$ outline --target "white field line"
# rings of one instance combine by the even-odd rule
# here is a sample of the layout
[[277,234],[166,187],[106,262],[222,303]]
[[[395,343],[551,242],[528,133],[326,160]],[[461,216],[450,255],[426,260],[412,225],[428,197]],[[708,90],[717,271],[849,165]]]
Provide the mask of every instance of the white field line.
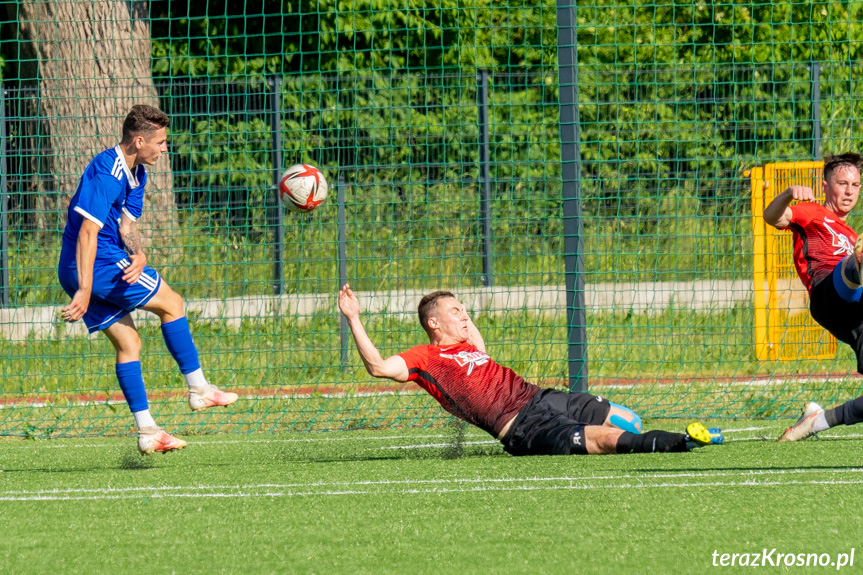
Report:
[[439,479],[410,479],[351,481],[324,481],[297,483],[272,483],[220,485],[146,486],[75,488],[60,488],[37,490],[10,490],[0,491],[0,496],[9,495],[30,495],[134,493],[139,492],[201,491],[212,490],[249,490],[303,488],[308,489],[321,487],[330,488],[340,487],[349,488],[376,486],[411,485],[434,485],[530,483],[632,480],[670,479],[681,478],[708,479],[724,477],[741,477],[751,478],[767,476],[783,476],[813,474],[863,474],[863,467],[851,468],[833,468],[759,469],[729,471],[679,472],[672,471],[647,473],[627,472],[619,474],[539,477],[490,477]]
[[[365,436],[349,437],[329,437],[289,438],[257,439],[225,440],[210,440],[194,441],[189,445],[202,446],[213,445],[263,443],[306,443],[352,441],[383,441],[409,439],[419,440],[428,439],[439,439],[451,437],[444,434],[437,434],[433,435],[403,435],[372,437]],[[116,447],[116,444],[91,443],[81,443],[52,445],[48,442],[63,441],[62,437],[57,439],[29,441],[10,441],[2,444],[4,449],[14,447],[25,449],[31,448],[52,449],[89,448]],[[183,436],[182,431],[174,432],[179,436]],[[476,435],[471,437],[484,437],[484,435]]]
[[184,491],[199,491],[232,490],[236,491],[282,489],[347,488],[410,485],[466,485],[567,482],[603,481],[671,479],[688,478],[698,479],[733,478],[753,478],[769,476],[786,476],[812,474],[863,474],[863,467],[857,468],[810,468],[696,472],[672,472],[636,473],[630,472],[619,474],[540,477],[507,477],[436,479],[413,479],[315,482],[295,483],[273,483],[221,485],[148,486],[76,488],[60,488],[37,490],[12,490],[0,491],[0,496],[33,495],[93,494],[154,493]]
[[[418,444],[399,446],[386,446],[379,448],[383,450],[392,449],[409,449],[440,448],[449,447],[455,444],[455,441],[450,443],[440,443]],[[752,437],[737,438],[730,440],[726,439],[724,443],[741,442],[769,442],[777,440],[772,436],[754,436]],[[838,439],[846,439],[863,438],[863,435],[826,435],[822,433],[817,436],[821,438]],[[498,441],[486,441],[482,442],[478,441],[476,442],[461,442],[460,445],[478,445],[482,444],[499,445]],[[719,448],[715,446],[710,449]]]
[[[451,446],[454,442],[447,443],[428,443],[408,445],[390,446],[381,447],[381,449],[409,449],[432,448],[441,448]],[[765,426],[763,427],[751,427],[735,429],[722,429],[722,434],[736,433],[765,430],[770,429],[775,430],[779,428],[772,426]],[[488,440],[486,441],[466,441],[460,442],[460,445],[490,445],[499,444],[498,440]],[[751,437],[747,438],[739,438],[727,441],[750,441],[763,440],[763,437]],[[820,434],[823,437],[854,437],[849,435],[835,436],[831,436]]]
[[[445,434],[433,434],[431,435],[400,435],[373,437],[319,437],[297,438],[249,439],[229,440],[192,440],[189,446],[201,447],[231,444],[244,444],[261,443],[265,444],[288,443],[307,443],[353,441],[391,441],[409,439],[420,441],[431,439],[444,439],[451,440],[453,436]],[[63,438],[47,440],[0,442],[4,449],[67,449],[117,447],[117,444],[92,443],[52,444],[56,441],[63,441]],[[768,430],[781,431],[782,425],[772,426],[752,427],[733,429],[722,429],[723,434]],[[382,447],[382,449],[404,449],[428,447],[441,447],[450,446],[452,442],[446,443],[429,443],[401,446]],[[488,435],[482,434],[466,435],[466,439],[476,438],[477,440],[462,442],[462,445],[498,444],[497,440],[478,440]],[[831,439],[858,439],[863,438],[863,434],[832,434],[821,432],[817,437]],[[764,441],[764,436],[751,436],[725,440],[730,442],[743,441]],[[182,431],[176,434],[182,436]]]
[[387,446],[380,447],[383,449],[405,449],[428,448],[438,448],[449,447],[455,444],[462,445],[500,445],[500,442],[496,440],[486,440],[484,441],[454,441],[447,443],[434,443],[409,445]]
[[[0,495],[0,501],[53,501],[179,498],[230,498],[371,495],[389,494],[398,495],[458,493],[525,491],[665,488],[732,487],[766,487],[796,485],[863,485],[863,479],[831,480],[761,480],[753,477],[740,481],[709,481],[644,483],[645,477],[639,477],[637,482],[620,483],[619,480],[630,476],[608,478],[616,483],[605,484],[568,482],[563,484],[540,485],[535,482],[549,482],[555,479],[475,480],[470,482],[445,480],[423,481],[366,482],[335,484],[313,484],[241,486],[214,486],[164,487],[91,490],[63,490],[40,492],[5,492]],[[431,483],[437,484],[416,488],[379,489],[406,484],[419,485]],[[668,474],[672,478],[681,477],[708,478],[711,474],[688,474],[678,475]],[[328,485],[344,485],[346,489],[327,489],[320,491],[314,489]],[[594,477],[584,479],[594,481],[606,478]],[[825,470],[811,470],[812,473],[823,473]],[[748,472],[740,475],[753,475]],[[527,484],[514,484],[521,481]]]
[[[272,395],[244,398],[254,401],[310,399],[316,397],[328,399],[367,398],[390,396],[396,396],[400,397],[425,395],[425,391],[418,390],[352,392],[304,393]],[[53,401],[44,401],[16,404],[6,404],[0,403],[0,410],[9,409],[34,409],[84,407],[97,407],[107,405],[126,405],[126,400],[76,400],[70,402],[60,403]],[[818,383],[830,381],[830,378],[823,378],[804,379],[792,378],[788,379],[750,380],[714,383],[713,385],[724,388],[741,386],[746,387],[765,387],[773,385],[780,388],[790,383]],[[603,389],[621,389],[632,390],[635,386],[631,384],[598,384]],[[692,382],[682,381],[663,385],[689,386]],[[652,385],[648,383],[640,385]]]
[[[812,439],[805,440],[810,443],[815,442],[817,443],[818,439],[858,439],[863,438],[863,434],[832,434],[821,432],[818,433],[816,438]],[[731,441],[737,442],[754,441],[764,441],[764,436],[755,436],[753,437],[736,438]],[[770,441],[777,439],[771,436],[767,439]]]

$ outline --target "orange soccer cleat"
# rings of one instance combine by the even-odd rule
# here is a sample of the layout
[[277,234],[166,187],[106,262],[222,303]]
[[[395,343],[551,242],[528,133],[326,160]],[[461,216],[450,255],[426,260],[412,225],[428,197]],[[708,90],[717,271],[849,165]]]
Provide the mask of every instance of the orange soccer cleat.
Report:
[[803,413],[794,426],[788,428],[778,439],[779,442],[792,442],[801,440],[814,435],[816,433],[814,427],[820,414],[824,412],[820,405],[814,402],[810,402],[804,406]]
[[236,402],[239,398],[238,394],[231,392],[225,392],[220,390],[215,386],[208,384],[201,390],[190,389],[189,398],[189,406],[194,411],[200,411],[211,407],[226,406],[230,405]]
[[139,430],[138,441],[138,446],[139,450],[142,455],[148,455],[156,452],[165,453],[171,451],[182,449],[188,445],[188,443],[169,434],[159,427],[146,427]]

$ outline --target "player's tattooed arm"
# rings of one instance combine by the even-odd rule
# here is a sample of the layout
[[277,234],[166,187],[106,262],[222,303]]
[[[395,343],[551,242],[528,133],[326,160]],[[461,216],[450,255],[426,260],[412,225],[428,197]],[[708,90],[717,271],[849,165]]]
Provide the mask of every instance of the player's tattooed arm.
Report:
[[146,265],[147,260],[143,250],[143,244],[141,235],[137,227],[136,221],[130,218],[125,213],[121,215],[120,228],[120,234],[129,254],[130,265],[125,268],[123,278],[127,283],[132,284],[138,281]]
[[132,221],[130,226],[122,234],[122,239],[126,247],[130,254],[134,255],[142,252],[143,250],[141,234],[137,228],[136,222]]

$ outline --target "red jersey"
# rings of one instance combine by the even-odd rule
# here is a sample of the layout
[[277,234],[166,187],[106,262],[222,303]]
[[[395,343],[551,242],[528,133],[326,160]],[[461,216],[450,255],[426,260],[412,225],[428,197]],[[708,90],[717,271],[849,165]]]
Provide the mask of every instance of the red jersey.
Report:
[[837,264],[848,255],[853,254],[853,247],[857,237],[856,232],[837,216],[822,205],[810,202],[803,202],[791,206],[792,218],[788,227],[793,233],[793,250],[794,264],[799,277],[806,288],[811,291],[811,287],[830,275]]
[[470,342],[464,342],[442,347],[428,344],[418,346],[399,354],[405,361],[409,370],[409,381],[414,381],[433,396],[445,410],[459,418],[484,430],[496,437],[504,427],[539,390],[538,386],[526,381],[512,370],[496,363],[485,353],[480,351]]

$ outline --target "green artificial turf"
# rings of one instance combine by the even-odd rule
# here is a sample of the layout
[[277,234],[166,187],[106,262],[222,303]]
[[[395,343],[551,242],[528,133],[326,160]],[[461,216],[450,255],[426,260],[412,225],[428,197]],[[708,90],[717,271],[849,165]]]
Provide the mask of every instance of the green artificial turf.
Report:
[[[726,443],[683,454],[511,458],[488,436],[469,428],[457,445],[458,428],[310,433],[185,436],[191,444],[184,451],[148,457],[137,456],[133,437],[80,439],[0,441],[0,573],[659,573],[748,572],[752,567],[713,567],[723,554],[767,553],[829,554],[832,561],[862,544],[863,521],[858,510],[862,482],[863,429],[848,427],[826,431],[821,439],[786,445],[773,441],[789,421],[725,420]],[[645,427],[679,430],[682,421],[652,420]],[[842,571],[860,571],[863,550],[856,549],[855,562]],[[804,568],[767,565],[772,570],[809,572]],[[832,566],[808,569],[836,571]]]

